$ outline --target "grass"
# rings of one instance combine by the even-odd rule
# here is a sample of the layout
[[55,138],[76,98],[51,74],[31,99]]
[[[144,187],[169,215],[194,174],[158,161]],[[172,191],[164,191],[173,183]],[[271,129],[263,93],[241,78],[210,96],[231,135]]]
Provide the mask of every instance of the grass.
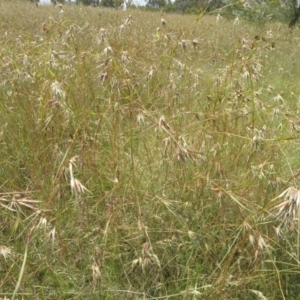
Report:
[[78,6],[50,7],[37,7],[29,3],[0,1],[0,112],[1,116],[0,135],[0,206],[0,297],[14,299],[299,299],[299,197],[298,193],[299,103],[298,30],[290,31],[286,25],[273,22],[260,26],[239,20],[239,24],[209,15],[198,18],[194,16],[164,15],[166,24],[162,24],[160,14],[135,10],[127,12]]

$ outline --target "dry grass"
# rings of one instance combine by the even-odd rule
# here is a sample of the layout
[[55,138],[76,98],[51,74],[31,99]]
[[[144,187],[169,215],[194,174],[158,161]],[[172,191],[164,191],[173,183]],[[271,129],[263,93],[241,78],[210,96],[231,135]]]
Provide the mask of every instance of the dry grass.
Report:
[[1,115],[0,136],[0,192],[0,297],[14,299],[295,299],[299,297],[299,194],[297,186],[300,165],[297,156],[299,144],[299,87],[298,48],[300,41],[297,30],[289,32],[286,25],[271,23],[262,28],[237,20],[227,21],[219,16],[206,16],[197,20],[195,16],[163,15],[138,11],[125,12],[76,6],[52,7],[37,7],[28,3],[1,1],[0,6],[0,111]]

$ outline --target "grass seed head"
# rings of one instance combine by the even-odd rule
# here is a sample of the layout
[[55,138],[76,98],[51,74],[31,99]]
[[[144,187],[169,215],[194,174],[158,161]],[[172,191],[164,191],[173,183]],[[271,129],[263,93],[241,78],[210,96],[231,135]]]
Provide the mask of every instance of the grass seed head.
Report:
[[47,237],[49,241],[50,239],[52,246],[54,246],[54,244],[56,237],[56,230],[55,226],[47,233]]
[[256,295],[257,295],[259,300],[267,300],[267,298],[265,297],[261,291],[255,290],[249,290]]
[[221,19],[222,21],[222,15],[221,17],[220,13],[218,13],[216,18],[216,22],[217,24],[220,23]]
[[139,113],[137,116],[137,124],[140,126],[144,124],[145,124],[145,114],[143,113]]
[[278,118],[281,114],[281,112],[279,108],[275,108],[273,112],[273,116]]
[[152,77],[153,79],[154,72],[155,70],[153,66],[151,66],[150,70],[147,75],[147,80],[150,81],[151,81]]
[[92,269],[93,283],[94,286],[99,286],[101,283],[101,277],[102,277],[101,273],[100,268],[97,264],[98,263],[94,262],[91,268]]
[[125,21],[124,25],[128,26],[132,25],[134,21],[133,22],[132,15],[129,15]]
[[260,234],[257,241],[258,246],[261,251],[265,250],[264,249],[267,245],[264,239]]
[[46,230],[48,225],[48,221],[45,217],[41,217],[37,225],[36,226],[37,229],[41,228],[42,229],[45,231],[46,234]]
[[251,234],[249,234],[249,241],[254,247],[255,243],[255,239],[253,235]]
[[107,30],[103,28],[100,28],[99,37],[98,44],[105,43],[107,43]]
[[122,51],[121,59],[123,63],[127,64],[131,63],[131,59],[128,54],[128,51]]
[[235,28],[239,27],[239,19],[240,18],[236,17],[233,23],[233,27]]
[[168,132],[172,132],[173,131],[170,126],[169,126],[165,120],[165,117],[163,116],[161,116],[159,120],[159,127],[163,130]]
[[200,45],[199,39],[197,38],[196,38],[192,40],[192,44],[195,49],[198,45]]
[[280,93],[272,99],[274,100],[272,101],[279,103],[284,104],[285,101],[284,100]]
[[52,94],[52,98],[58,101],[61,100],[65,100],[66,96],[66,92],[63,90],[62,85],[62,84],[57,81],[54,81],[51,86]]
[[293,131],[294,131],[298,133],[300,132],[300,126],[296,125],[294,121],[290,120],[289,121],[290,126],[292,130]]
[[0,245],[0,256],[2,256],[5,260],[12,255],[12,252],[11,248],[4,246],[5,245]]
[[71,182],[70,184],[72,193],[75,194],[82,194],[86,192],[90,192],[89,191],[79,180],[75,178],[71,178]]
[[106,55],[110,54],[113,54],[114,52],[112,48],[113,47],[108,46],[106,47],[105,47],[103,51],[104,55],[108,56]]
[[187,150],[183,148],[179,148],[179,147],[175,149],[175,153],[174,154],[175,160],[181,163],[185,163],[187,158],[189,158],[189,155]]
[[183,50],[184,52],[187,48],[188,42],[185,40],[181,40],[179,43],[179,44]]

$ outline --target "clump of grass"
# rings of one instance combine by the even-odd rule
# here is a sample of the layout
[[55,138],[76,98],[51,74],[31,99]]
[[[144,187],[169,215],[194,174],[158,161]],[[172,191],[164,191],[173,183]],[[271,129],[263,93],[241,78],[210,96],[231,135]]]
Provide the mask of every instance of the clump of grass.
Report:
[[[298,134],[299,89],[297,81],[298,36],[279,24],[267,24],[264,31],[243,21],[227,21],[221,17],[205,16],[200,19],[190,16],[168,16],[168,22],[162,22],[161,15],[138,11],[124,12],[99,8],[94,9],[77,6],[46,7],[16,2],[1,2],[0,7],[5,17],[0,20],[0,42],[6,46],[0,52],[1,117],[0,138],[1,219],[0,252],[1,275],[0,292],[7,297],[36,297],[40,299],[58,298],[121,299],[183,299],[249,299],[255,297],[297,299],[299,292],[297,286],[299,251],[298,230],[297,175],[299,164],[294,152],[298,147]],[[278,203],[278,195],[287,197],[283,203]],[[15,26],[14,17],[21,19]],[[294,187],[288,186],[290,177]],[[21,14],[26,8],[27,16]]]

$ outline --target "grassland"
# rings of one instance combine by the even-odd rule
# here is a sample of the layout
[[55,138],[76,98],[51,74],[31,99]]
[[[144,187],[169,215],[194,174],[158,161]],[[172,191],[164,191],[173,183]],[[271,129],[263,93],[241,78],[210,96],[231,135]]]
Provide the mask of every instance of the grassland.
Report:
[[300,30],[289,31],[286,24],[273,23],[260,26],[239,20],[239,24],[211,15],[198,18],[194,16],[164,15],[167,24],[162,25],[160,13],[95,9],[77,6],[40,7],[24,2],[0,1],[0,298],[11,299],[300,299],[299,193],[297,188],[300,165],[299,156],[300,63],[299,58]]

